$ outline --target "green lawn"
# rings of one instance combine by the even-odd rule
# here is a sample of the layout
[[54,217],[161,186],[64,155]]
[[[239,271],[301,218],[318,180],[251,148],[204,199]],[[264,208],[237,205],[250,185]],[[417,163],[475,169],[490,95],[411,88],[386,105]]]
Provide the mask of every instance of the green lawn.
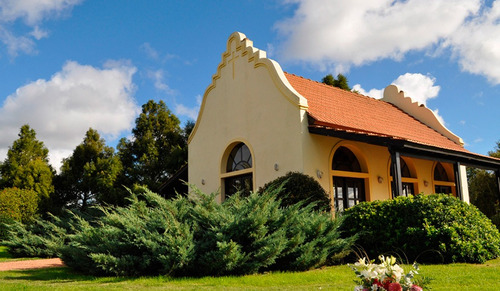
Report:
[[[67,268],[57,268],[40,270],[18,271],[8,271],[0,272],[0,290],[7,290],[145,290],[158,290],[162,289],[175,290],[195,290],[199,289],[210,290],[329,290],[353,290],[355,275],[347,265],[340,265],[306,272],[290,273],[273,273],[235,277],[171,278],[163,276],[142,278],[98,277],[84,276],[73,272]],[[500,258],[481,265],[467,264],[433,265],[421,265],[421,274],[433,278],[429,287],[433,290],[500,290]],[[0,261],[7,258],[5,247],[0,247]]]

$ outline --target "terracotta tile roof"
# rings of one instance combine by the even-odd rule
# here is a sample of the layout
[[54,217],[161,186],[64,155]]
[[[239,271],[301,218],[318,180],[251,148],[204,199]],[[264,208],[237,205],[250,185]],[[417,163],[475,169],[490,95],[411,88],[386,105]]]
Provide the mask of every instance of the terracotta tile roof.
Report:
[[313,125],[322,126],[336,130],[368,135],[378,136],[407,141],[424,145],[462,152],[471,153],[460,145],[454,142],[406,113],[397,107],[387,102],[337,88],[291,74],[284,73],[288,80],[294,89],[307,99],[309,107],[307,111],[310,117],[314,119]]

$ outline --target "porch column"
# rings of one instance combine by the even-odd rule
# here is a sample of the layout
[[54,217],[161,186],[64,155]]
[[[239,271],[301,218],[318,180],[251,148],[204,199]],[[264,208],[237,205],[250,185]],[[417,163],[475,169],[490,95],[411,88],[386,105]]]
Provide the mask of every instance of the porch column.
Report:
[[500,202],[500,167],[496,172],[497,189],[498,190],[499,200]]
[[400,158],[400,152],[396,151],[390,150],[391,158],[391,165],[393,173],[393,198],[397,197],[402,195],[403,191],[402,184],[401,165]]
[[463,201],[462,185],[461,183],[462,181],[460,173],[460,162],[455,162],[454,165],[454,170],[456,189],[457,198],[458,198]]

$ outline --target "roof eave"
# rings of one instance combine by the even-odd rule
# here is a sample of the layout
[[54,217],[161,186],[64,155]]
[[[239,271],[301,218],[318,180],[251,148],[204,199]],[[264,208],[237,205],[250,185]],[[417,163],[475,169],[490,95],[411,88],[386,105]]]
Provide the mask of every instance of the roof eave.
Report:
[[311,123],[308,128],[310,133],[350,140],[386,147],[390,150],[399,151],[402,155],[426,159],[437,160],[447,162],[459,162],[464,165],[493,170],[500,170],[500,159],[481,155],[466,151],[459,151],[437,147],[436,146],[426,145],[406,140],[393,137],[378,135],[374,133],[362,133],[347,129],[334,128]]

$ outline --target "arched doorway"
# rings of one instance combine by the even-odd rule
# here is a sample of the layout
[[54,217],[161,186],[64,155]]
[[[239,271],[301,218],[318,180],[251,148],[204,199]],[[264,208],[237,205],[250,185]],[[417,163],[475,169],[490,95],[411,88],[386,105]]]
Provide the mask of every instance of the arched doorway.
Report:
[[368,177],[368,174],[363,172],[360,162],[354,153],[348,148],[344,146],[340,146],[335,152],[332,159],[331,168],[331,173],[333,185],[333,195],[334,205],[336,212],[340,212],[361,202],[366,200],[365,185],[365,181]]

